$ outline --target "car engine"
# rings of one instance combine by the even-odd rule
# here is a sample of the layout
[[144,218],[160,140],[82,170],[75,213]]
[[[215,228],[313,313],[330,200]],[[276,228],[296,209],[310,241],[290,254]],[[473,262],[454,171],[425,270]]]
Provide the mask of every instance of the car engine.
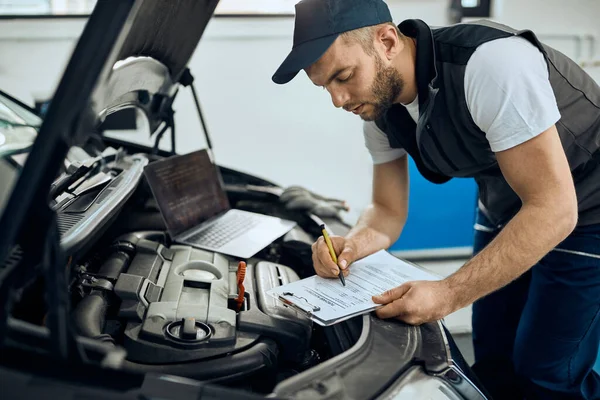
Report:
[[[310,347],[312,325],[308,318],[285,306],[267,294],[271,288],[299,279],[297,274],[289,267],[265,261],[238,262],[222,255],[182,245],[165,246],[161,241],[161,232],[149,233],[131,233],[116,240],[103,259],[81,272],[78,286],[83,296],[74,311],[74,321],[80,333],[93,338],[119,343],[128,351],[126,367],[135,370],[167,372],[204,380],[219,380],[232,378],[274,365],[280,360],[302,369],[315,364],[317,357]],[[240,273],[244,275],[242,301],[235,302],[241,293],[237,283]],[[106,324],[111,334],[102,333]]]
[[[251,387],[253,391],[270,391],[277,382],[314,366],[347,348],[341,348],[336,338],[336,351],[328,345],[324,328],[314,325],[306,316],[280,302],[268,294],[269,289],[295,281],[311,273],[310,245],[313,237],[301,226],[307,226],[302,213],[282,215],[300,221],[297,227],[250,259],[242,260],[189,246],[172,243],[144,179],[143,169],[153,158],[147,154],[138,153],[131,155],[121,150],[104,153],[112,155],[93,172],[92,167],[78,185],[86,190],[68,189],[52,204],[56,211],[62,247],[70,257],[71,322],[77,334],[121,347],[127,352],[121,369],[137,373],[158,372],[239,387]],[[253,178],[231,171],[223,171],[229,197],[234,206],[275,215],[285,212],[272,194],[264,198],[240,189],[250,183],[255,189],[261,186]],[[21,310],[30,309],[39,293],[27,298],[34,290],[25,293]]]

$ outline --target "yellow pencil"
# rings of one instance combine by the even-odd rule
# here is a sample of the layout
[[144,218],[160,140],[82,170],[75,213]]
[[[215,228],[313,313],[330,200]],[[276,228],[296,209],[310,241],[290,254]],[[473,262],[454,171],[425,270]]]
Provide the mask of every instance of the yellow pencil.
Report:
[[324,239],[327,245],[332,259],[338,268],[339,272],[338,276],[339,276],[341,282],[342,282],[343,286],[345,286],[345,281],[341,268],[337,265],[338,261],[337,256],[333,247],[332,243],[324,224],[323,224],[319,227],[321,228]]

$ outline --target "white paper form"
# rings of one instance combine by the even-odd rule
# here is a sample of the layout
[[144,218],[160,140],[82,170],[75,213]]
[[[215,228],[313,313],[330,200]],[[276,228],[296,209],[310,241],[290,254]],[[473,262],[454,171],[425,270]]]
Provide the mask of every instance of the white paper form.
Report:
[[405,282],[417,280],[438,280],[442,278],[434,275],[397,258],[383,250],[350,264],[350,273],[345,280],[347,286],[343,286],[338,278],[330,279],[314,276],[272,289],[267,293],[273,296],[284,299],[311,313],[315,321],[323,325],[331,321],[339,321],[361,313],[368,312],[380,306],[372,301],[372,296],[380,294]]

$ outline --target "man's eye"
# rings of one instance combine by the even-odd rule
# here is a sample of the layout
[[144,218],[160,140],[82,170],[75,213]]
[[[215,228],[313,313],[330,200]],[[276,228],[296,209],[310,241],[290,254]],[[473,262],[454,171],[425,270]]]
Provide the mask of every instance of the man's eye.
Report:
[[344,82],[349,80],[352,76],[352,74],[348,74],[346,75],[345,75],[338,77],[338,81],[340,82]]

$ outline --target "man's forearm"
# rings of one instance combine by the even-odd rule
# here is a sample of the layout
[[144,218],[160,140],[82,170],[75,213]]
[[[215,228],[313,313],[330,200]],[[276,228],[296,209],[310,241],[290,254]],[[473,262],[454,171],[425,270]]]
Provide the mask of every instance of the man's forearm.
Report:
[[406,213],[396,213],[376,203],[368,206],[362,214],[357,223],[345,237],[351,241],[356,245],[357,259],[362,258],[379,250],[388,248],[398,239],[406,221]]
[[457,308],[465,307],[480,298],[506,285],[521,275],[534,265],[566,237],[573,230],[576,219],[572,212],[561,210],[550,210],[546,207],[524,206],[498,235],[492,242],[455,273],[446,279],[454,294]]

